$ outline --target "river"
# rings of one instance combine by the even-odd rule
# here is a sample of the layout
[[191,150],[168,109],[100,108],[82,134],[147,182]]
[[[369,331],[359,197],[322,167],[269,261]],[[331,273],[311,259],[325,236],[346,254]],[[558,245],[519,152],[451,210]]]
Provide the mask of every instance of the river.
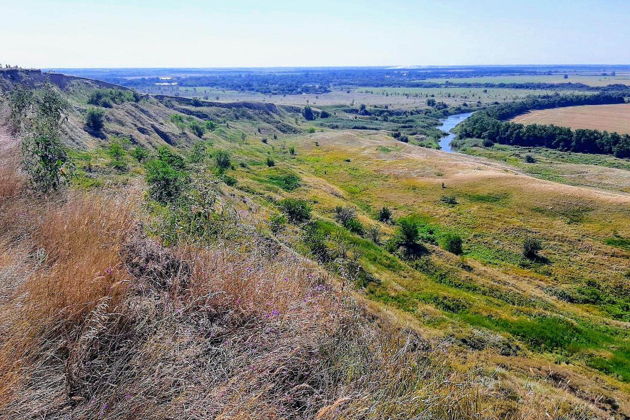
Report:
[[438,129],[449,134],[443,137],[439,141],[440,149],[446,152],[453,152],[453,149],[451,147],[451,142],[455,139],[456,135],[450,131],[473,114],[472,112],[467,112],[469,113],[464,113],[452,115],[446,118]]

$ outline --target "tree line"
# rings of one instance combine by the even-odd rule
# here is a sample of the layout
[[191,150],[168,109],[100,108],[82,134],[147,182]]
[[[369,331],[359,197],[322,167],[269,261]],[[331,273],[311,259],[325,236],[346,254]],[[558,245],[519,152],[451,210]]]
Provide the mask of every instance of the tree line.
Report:
[[490,146],[494,143],[532,147],[544,147],[566,151],[595,154],[612,154],[618,157],[625,158],[630,157],[630,135],[596,130],[580,129],[573,130],[566,127],[534,124],[528,125],[504,121],[531,110],[583,105],[617,104],[626,102],[622,94],[610,93],[601,93],[596,95],[552,95],[541,97],[532,97],[518,102],[498,105],[476,113],[458,127],[458,134],[460,138],[480,138],[485,140],[483,145]]

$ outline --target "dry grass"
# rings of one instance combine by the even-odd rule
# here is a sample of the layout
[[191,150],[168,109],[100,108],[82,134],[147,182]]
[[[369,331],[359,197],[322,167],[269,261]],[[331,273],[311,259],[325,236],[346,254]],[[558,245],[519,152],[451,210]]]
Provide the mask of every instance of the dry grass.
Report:
[[630,104],[618,104],[614,105],[578,106],[533,111],[516,117],[512,121],[524,124],[550,124],[568,127],[575,129],[590,129],[630,134]]

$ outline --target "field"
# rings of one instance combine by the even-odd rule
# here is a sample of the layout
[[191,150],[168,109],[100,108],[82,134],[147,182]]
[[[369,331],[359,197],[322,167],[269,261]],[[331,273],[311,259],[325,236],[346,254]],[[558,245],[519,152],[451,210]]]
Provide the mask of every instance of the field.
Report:
[[563,126],[569,127],[575,129],[589,129],[630,134],[630,104],[622,104],[620,105],[606,105],[588,106],[568,107],[533,111],[516,117],[512,121],[525,124],[541,124]]
[[612,84],[621,84],[630,85],[630,73],[618,73],[614,75],[577,74],[569,72],[566,79],[563,74],[543,75],[521,75],[499,76],[471,77],[432,78],[426,80],[431,82],[440,83],[450,82],[453,83],[488,83],[499,84],[503,83],[507,84],[516,83],[551,83],[555,84],[572,83],[579,83],[595,87],[604,86]]

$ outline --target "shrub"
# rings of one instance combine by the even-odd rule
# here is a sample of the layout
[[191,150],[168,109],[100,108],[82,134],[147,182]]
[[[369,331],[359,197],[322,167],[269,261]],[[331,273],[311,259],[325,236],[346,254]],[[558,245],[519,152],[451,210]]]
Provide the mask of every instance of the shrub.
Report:
[[494,142],[492,140],[488,139],[484,139],[482,143],[483,147],[489,148],[494,146]]
[[166,204],[174,201],[179,197],[187,182],[187,174],[174,168],[166,162],[160,159],[155,159],[148,162],[146,166],[146,179],[150,187],[149,192],[150,196],[157,201]]
[[92,131],[98,133],[103,129],[104,125],[104,111],[94,108],[90,108],[86,115],[85,121],[86,127]]
[[417,222],[413,220],[409,219],[403,219],[399,221],[399,244],[406,247],[410,247],[416,244],[419,239],[419,226]]
[[179,170],[183,170],[185,167],[185,163],[183,157],[176,153],[166,146],[162,146],[158,148],[158,159],[163,162],[167,164],[173,168]]
[[275,162],[272,158],[268,157],[267,156],[266,163],[268,167],[272,167],[275,166]]
[[217,125],[212,121],[206,121],[205,124],[205,129],[209,131],[212,131],[216,129]]
[[526,163],[535,163],[537,162],[535,158],[532,155],[528,154],[527,154],[524,159]]
[[127,169],[127,165],[124,159],[125,154],[125,150],[120,140],[116,139],[111,141],[106,153],[110,156],[111,160],[110,165],[117,170],[122,171]]
[[223,151],[217,151],[214,157],[215,158],[216,166],[222,171],[229,169],[231,167],[231,163],[230,156],[227,152]]
[[148,153],[146,149],[140,146],[136,146],[129,154],[139,162],[144,162],[148,156]]
[[287,191],[292,191],[300,187],[301,184],[299,176],[293,173],[287,173],[289,174],[271,175],[269,177],[269,181],[274,184]]
[[316,132],[316,129],[313,127],[309,127],[307,130],[308,133],[311,134],[312,134]]
[[279,204],[282,209],[292,223],[296,223],[305,221],[311,219],[311,208],[307,202],[303,200],[298,199],[286,198],[288,199],[281,200]]
[[330,117],[331,115],[330,113],[324,110],[322,110],[320,114],[320,118],[325,119]]
[[359,235],[363,235],[364,233],[364,228],[363,226],[357,218],[353,218],[344,223],[344,227],[348,229],[350,231]]
[[526,238],[523,244],[523,256],[531,260],[535,260],[540,258],[538,252],[542,250],[542,244],[540,240],[533,238]]
[[367,237],[371,240],[376,244],[379,245],[381,240],[381,232],[380,228],[376,225],[372,225],[367,229],[366,233]]
[[270,217],[269,222],[270,228],[273,233],[277,233],[281,231],[283,229],[287,222],[287,218],[284,214],[278,213],[280,214],[275,214]]
[[191,131],[198,137],[200,138],[204,136],[205,131],[205,127],[200,124],[200,123],[196,121],[192,121],[189,126]]
[[356,218],[356,212],[355,208],[338,206],[335,209],[335,218],[340,224],[344,225],[349,221]]
[[447,234],[443,236],[441,243],[442,248],[449,252],[460,256],[463,252],[462,243],[462,239],[459,235],[453,234]]
[[392,222],[392,213],[390,209],[386,207],[383,207],[379,212],[378,216],[378,220],[384,223],[388,223]]
[[303,117],[307,120],[310,121],[311,121],[315,119],[315,115],[310,106],[305,106],[302,112]]
[[239,181],[235,178],[231,176],[226,174],[222,174],[220,178],[226,185],[231,186],[235,186],[238,182]]
[[442,203],[450,205],[457,205],[458,203],[455,197],[453,196],[442,196],[440,200]]
[[193,163],[199,163],[204,161],[207,155],[207,147],[206,143],[202,142],[196,142],[193,146],[189,156],[188,160]]

